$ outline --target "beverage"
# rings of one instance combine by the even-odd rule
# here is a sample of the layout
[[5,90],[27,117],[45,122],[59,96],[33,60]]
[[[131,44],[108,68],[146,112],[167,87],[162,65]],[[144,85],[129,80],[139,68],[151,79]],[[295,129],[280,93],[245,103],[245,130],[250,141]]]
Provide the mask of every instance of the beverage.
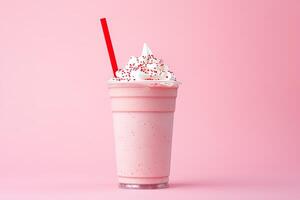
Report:
[[[148,47],[144,48],[142,56],[142,63],[139,58],[132,58],[136,62],[130,62],[124,69],[117,71],[117,77],[109,81],[109,92],[112,104],[113,125],[114,131],[118,179],[121,187],[126,188],[163,188],[168,186],[170,168],[172,137],[173,121],[178,85],[173,74],[167,70],[159,70],[158,67],[166,69],[165,65],[159,60],[155,58]],[[156,66],[153,65],[154,61],[148,61],[151,59],[156,59]],[[149,71],[149,62],[152,68],[153,72]],[[163,73],[164,79],[160,78]],[[170,79],[166,80],[166,76]]]

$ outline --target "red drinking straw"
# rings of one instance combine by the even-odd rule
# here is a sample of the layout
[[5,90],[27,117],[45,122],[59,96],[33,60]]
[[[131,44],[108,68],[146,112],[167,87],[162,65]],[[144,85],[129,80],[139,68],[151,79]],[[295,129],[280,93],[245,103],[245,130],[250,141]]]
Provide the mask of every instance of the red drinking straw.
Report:
[[100,19],[104,35],[110,59],[110,61],[111,63],[114,76],[115,78],[116,76],[116,72],[118,69],[118,68],[114,52],[110,36],[106,20],[106,18],[102,18]]

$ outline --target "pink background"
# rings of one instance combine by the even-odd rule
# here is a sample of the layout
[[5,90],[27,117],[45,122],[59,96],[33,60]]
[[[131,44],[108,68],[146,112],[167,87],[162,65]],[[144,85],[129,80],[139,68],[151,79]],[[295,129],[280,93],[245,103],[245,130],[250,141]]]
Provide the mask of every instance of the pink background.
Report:
[[[232,199],[237,196],[251,199],[259,197],[296,197],[297,191],[291,190],[300,177],[300,104],[300,60],[299,55],[300,38],[299,15],[300,3],[296,0],[244,0],[162,1],[158,0],[144,1],[137,0],[123,1],[79,1],[69,0],[39,1],[35,0],[19,1],[1,1],[0,12],[0,199],[18,198],[23,199],[90,199],[131,197],[150,199],[154,197],[175,198],[192,197],[210,199]],[[175,119],[171,178],[172,188],[153,192],[117,190],[116,185],[113,138],[110,105],[106,82],[112,75],[108,56],[99,21],[99,17],[107,17],[113,43],[119,66],[123,66],[131,55],[140,55],[143,42],[147,42],[154,53],[164,59],[183,84],[180,88]]]

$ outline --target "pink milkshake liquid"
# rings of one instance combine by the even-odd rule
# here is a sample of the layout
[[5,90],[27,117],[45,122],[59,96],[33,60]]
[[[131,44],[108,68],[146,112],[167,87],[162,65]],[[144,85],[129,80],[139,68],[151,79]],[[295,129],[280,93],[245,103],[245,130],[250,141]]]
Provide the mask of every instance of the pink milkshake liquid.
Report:
[[120,188],[152,189],[159,188],[164,188],[168,186],[170,170],[171,149],[172,141],[173,115],[175,110],[175,106],[178,84],[167,85],[159,84],[162,82],[156,81],[144,81],[132,83],[109,83],[109,91],[112,104],[113,122],[117,167],[117,171]]

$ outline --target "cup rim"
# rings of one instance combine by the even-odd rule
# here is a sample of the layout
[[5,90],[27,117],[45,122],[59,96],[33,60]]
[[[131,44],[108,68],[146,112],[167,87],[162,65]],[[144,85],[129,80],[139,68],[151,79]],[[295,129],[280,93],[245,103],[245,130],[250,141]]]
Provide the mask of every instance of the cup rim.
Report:
[[107,83],[109,87],[128,87],[126,86],[133,87],[157,87],[174,88],[178,88],[180,84],[182,83],[177,81],[153,80],[143,80],[135,81],[119,82],[111,80],[110,79]]
[[115,85],[121,84],[119,85],[126,84],[147,84],[145,85],[151,84],[155,84],[172,85],[181,85],[182,83],[178,81],[168,80],[147,80],[129,81],[125,82],[121,81],[114,81],[110,79],[110,80],[107,81],[107,84],[112,85],[117,84]]

